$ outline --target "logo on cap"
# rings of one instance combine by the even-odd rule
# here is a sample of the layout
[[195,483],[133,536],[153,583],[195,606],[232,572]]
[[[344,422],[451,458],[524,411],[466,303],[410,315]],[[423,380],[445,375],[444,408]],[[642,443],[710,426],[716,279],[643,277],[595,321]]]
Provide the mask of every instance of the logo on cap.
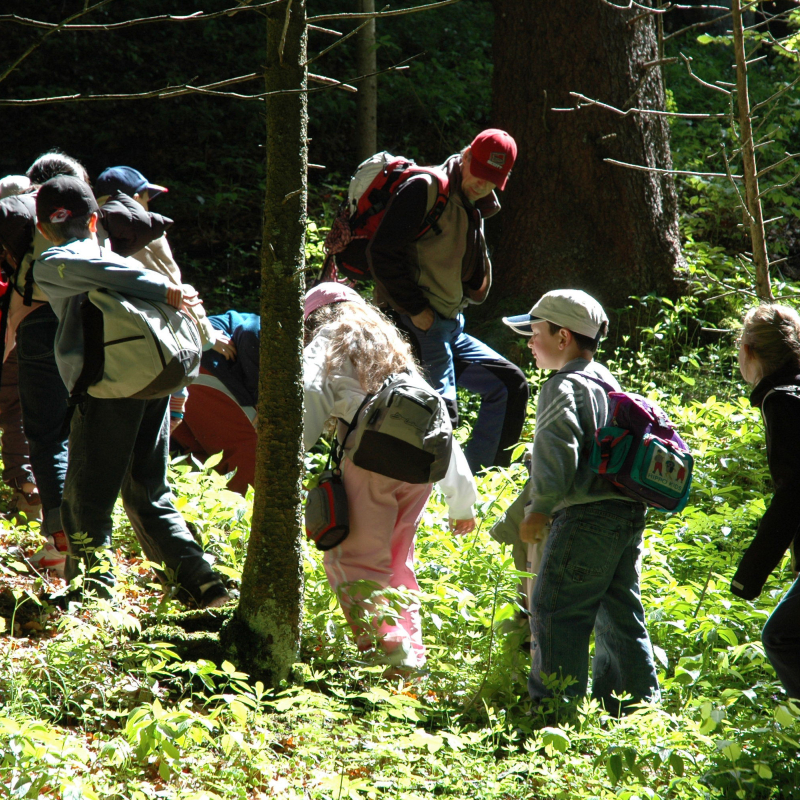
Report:
[[487,160],[487,164],[497,169],[502,169],[506,161],[506,154],[502,152],[492,152]]
[[49,218],[51,223],[62,223],[68,220],[73,215],[71,211],[65,208],[61,207],[56,209],[51,213]]

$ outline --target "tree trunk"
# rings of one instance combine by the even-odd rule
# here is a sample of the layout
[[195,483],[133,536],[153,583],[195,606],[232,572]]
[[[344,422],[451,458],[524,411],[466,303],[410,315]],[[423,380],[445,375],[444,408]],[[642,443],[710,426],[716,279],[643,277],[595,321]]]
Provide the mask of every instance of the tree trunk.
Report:
[[269,96],[266,105],[267,141],[266,195],[261,262],[261,337],[257,459],[252,526],[242,581],[240,605],[231,623],[223,632],[223,640],[237,663],[252,675],[275,684],[287,677],[298,656],[302,613],[303,569],[301,541],[301,506],[303,401],[302,390],[302,301],[304,290],[304,239],[306,216],[307,122],[305,0],[288,0],[267,15],[267,60],[265,76],[267,92],[285,90],[294,93]]
[[[357,33],[357,67],[358,75],[373,75],[358,82],[358,94],[356,99],[357,111],[357,158],[359,163],[377,151],[377,76],[372,74],[377,71],[376,45],[376,22],[373,18]],[[375,0],[359,0],[359,13],[375,13]]]
[[756,286],[758,297],[764,300],[773,300],[769,272],[769,261],[765,236],[762,204],[761,202],[752,127],[742,15],[739,0],[732,0],[732,24],[736,65],[737,101],[745,190],[745,199],[744,220],[751,237],[753,260],[756,270]]
[[628,296],[652,292],[675,295],[675,268],[681,263],[675,187],[671,176],[628,169],[603,162],[605,158],[662,169],[672,169],[667,122],[653,115],[621,116],[594,106],[560,113],[551,109],[576,106],[570,90],[619,108],[664,109],[664,90],[660,67],[646,69],[645,64],[657,60],[658,48],[654,18],[638,9],[618,11],[599,0],[585,0],[579,5],[541,0],[493,0],[496,14],[494,41],[493,124],[510,132],[518,142],[519,156],[505,194],[501,220],[503,234],[496,247],[492,310],[532,304],[543,292],[558,288],[584,288],[609,309],[626,305]]

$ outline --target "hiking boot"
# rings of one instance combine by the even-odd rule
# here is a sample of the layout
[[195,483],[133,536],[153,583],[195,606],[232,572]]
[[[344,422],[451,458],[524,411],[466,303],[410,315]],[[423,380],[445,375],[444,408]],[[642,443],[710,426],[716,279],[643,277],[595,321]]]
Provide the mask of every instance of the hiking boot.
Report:
[[200,596],[197,602],[198,608],[203,609],[211,609],[223,606],[233,599],[222,582],[223,581],[217,579],[201,586],[200,589]]

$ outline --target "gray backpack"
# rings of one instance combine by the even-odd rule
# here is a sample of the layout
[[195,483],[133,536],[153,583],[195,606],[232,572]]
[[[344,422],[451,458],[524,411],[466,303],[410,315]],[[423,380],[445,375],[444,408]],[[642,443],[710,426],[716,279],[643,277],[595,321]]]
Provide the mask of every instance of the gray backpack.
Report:
[[406,372],[389,376],[376,394],[367,396],[350,423],[343,442],[352,434],[352,445],[347,455],[356,466],[398,480],[413,484],[434,483],[444,478],[448,470],[452,448],[452,427],[446,407],[441,397],[421,380]]
[[202,348],[197,325],[189,315],[164,303],[123,295],[107,288],[90,291],[82,305],[85,350],[83,369],[72,391],[72,397],[79,397],[85,393],[97,398],[124,398],[151,399],[165,397],[184,388],[198,375]]

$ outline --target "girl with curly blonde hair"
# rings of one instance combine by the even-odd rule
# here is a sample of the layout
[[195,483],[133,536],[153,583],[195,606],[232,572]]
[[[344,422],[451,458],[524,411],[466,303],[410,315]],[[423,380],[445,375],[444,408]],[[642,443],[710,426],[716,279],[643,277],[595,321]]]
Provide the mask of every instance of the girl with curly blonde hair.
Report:
[[[370,651],[382,663],[403,668],[422,668],[426,659],[420,623],[419,603],[413,596],[419,589],[413,568],[416,529],[432,489],[431,484],[409,484],[356,466],[348,457],[348,442],[341,440],[367,395],[377,392],[388,376],[406,371],[419,381],[423,380],[408,343],[382,313],[365,302],[354,290],[337,283],[323,283],[308,292],[305,299],[306,341],[304,352],[304,438],[307,451],[316,443],[329,419],[337,420],[337,434],[345,448],[342,467],[350,520],[350,536],[323,555],[326,573],[362,651]],[[450,510],[450,528],[456,536],[475,529],[473,505],[478,498],[474,480],[455,438],[448,473],[440,483]],[[399,611],[391,612],[368,598],[371,590],[402,589]]]

